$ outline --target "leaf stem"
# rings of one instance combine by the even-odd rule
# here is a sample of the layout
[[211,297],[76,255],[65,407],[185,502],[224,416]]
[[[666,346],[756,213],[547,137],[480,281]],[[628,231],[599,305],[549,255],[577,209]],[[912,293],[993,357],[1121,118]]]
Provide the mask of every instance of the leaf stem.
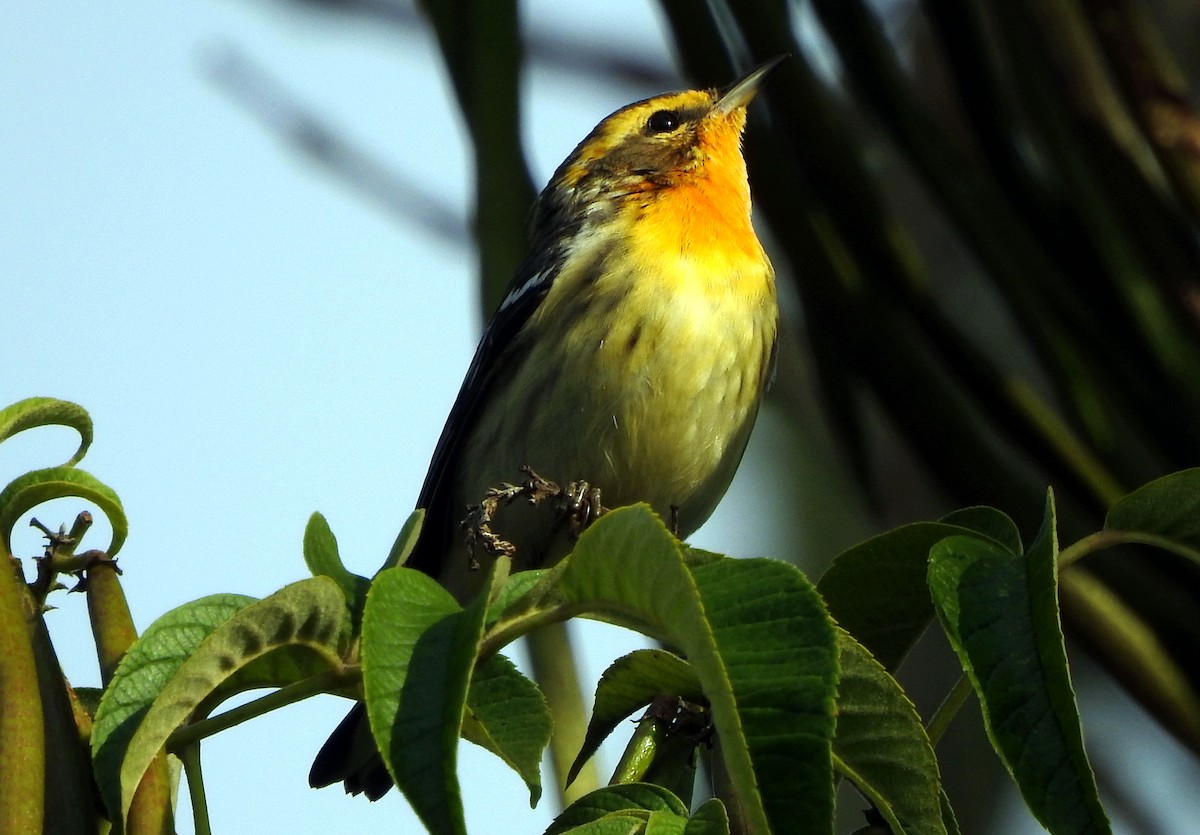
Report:
[[518,639],[548,625],[567,621],[578,616],[606,623],[637,632],[654,640],[662,641],[666,638],[661,629],[625,608],[612,605],[610,601],[588,600],[569,604],[560,603],[532,606],[519,611],[512,607],[516,614],[506,614],[489,627],[480,643],[477,663],[484,661]]
[[1154,547],[1200,562],[1200,557],[1195,550],[1172,538],[1147,532],[1122,530],[1110,530],[1106,529],[1086,536],[1060,551],[1058,557],[1058,569],[1060,573],[1075,562],[1092,553],[1120,544],[1140,544]]
[[179,750],[178,755],[182,761],[188,786],[193,815],[194,828],[196,835],[211,835],[211,826],[207,809],[207,802],[203,779],[200,756],[200,743],[197,741]]
[[573,782],[568,787],[567,777],[576,754],[582,748],[590,714],[583,700],[582,689],[574,652],[566,624],[556,623],[528,633],[525,639],[535,679],[542,690],[552,715],[554,730],[550,742],[550,760],[563,808],[602,784],[594,759],[581,766]]
[[927,724],[926,729],[931,745],[936,746],[941,737],[973,691],[971,684],[967,675],[963,673],[937,709]]
[[219,714],[182,727],[171,734],[166,743],[166,749],[173,753],[189,750],[199,740],[223,731],[275,709],[297,702],[323,692],[330,692],[352,682],[361,676],[361,667],[349,666],[315,675],[274,691],[262,697]]

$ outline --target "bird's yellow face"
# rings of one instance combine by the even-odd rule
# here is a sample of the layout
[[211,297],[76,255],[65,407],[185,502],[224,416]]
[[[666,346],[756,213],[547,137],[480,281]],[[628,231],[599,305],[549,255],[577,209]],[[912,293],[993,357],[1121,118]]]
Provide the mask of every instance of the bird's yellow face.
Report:
[[580,144],[555,175],[554,185],[583,192],[587,199],[620,196],[676,185],[689,179],[706,175],[710,167],[740,163],[740,138],[745,122],[745,106],[728,109],[716,107],[719,97],[715,91],[686,91],[659,96],[629,105],[606,118]]
[[544,193],[542,211],[563,218],[576,217],[584,226],[609,230],[625,223],[638,226],[629,243],[650,257],[678,251],[687,259],[710,261],[705,270],[713,275],[737,273],[736,262],[764,259],[750,223],[750,191],[740,142],[746,122],[746,110],[769,66],[744,78],[726,91],[696,90],[665,94],[631,104],[603,120],[558,169]]
[[723,206],[749,214],[750,195],[741,148],[747,98],[732,105],[714,90],[691,90],[658,96],[624,107],[600,123],[557,170],[549,189],[570,201],[593,205],[608,202],[640,202],[658,192],[673,188],[713,184],[721,190]]

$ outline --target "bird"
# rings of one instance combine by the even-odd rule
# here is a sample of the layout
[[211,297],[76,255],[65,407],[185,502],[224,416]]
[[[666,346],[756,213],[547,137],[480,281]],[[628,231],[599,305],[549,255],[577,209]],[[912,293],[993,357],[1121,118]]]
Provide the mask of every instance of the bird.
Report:
[[[733,479],[774,369],[778,312],[773,268],[752,224],[750,191],[742,144],[747,109],[777,59],[757,67],[723,90],[700,89],[666,93],[629,104],[603,119],[559,166],[534,204],[527,252],[481,338],[435,449],[416,506],[425,510],[424,526],[406,565],[432,575],[465,606],[488,573],[481,564],[500,550],[512,555],[514,571],[552,565],[569,552],[576,531],[550,503],[514,502],[493,520],[499,548],[479,549],[463,535],[468,509],[524,471],[557,485],[579,485],[609,508],[645,501],[684,539],[708,519]],[[371,740],[362,703],[348,714],[319,752],[308,779],[314,788],[342,781],[347,792],[378,800],[393,783]]]

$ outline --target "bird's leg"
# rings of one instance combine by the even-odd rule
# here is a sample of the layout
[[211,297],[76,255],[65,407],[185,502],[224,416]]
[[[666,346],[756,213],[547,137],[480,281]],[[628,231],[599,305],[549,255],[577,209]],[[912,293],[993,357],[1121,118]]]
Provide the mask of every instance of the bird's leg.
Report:
[[558,505],[562,520],[566,523],[571,537],[576,538],[605,511],[601,503],[601,493],[599,488],[593,487],[583,480],[570,483],[564,491],[560,491],[560,501]]
[[554,482],[541,476],[528,465],[522,465],[519,469],[527,477],[522,486],[524,494],[528,497],[530,505],[536,505],[548,498],[559,498],[563,493],[562,489]]
[[555,527],[560,528],[565,524],[572,538],[576,538],[597,518],[605,511],[601,503],[600,488],[592,487],[587,481],[581,480],[569,483],[565,488],[541,476],[526,464],[520,468],[527,477],[525,485],[530,504],[538,504],[547,499],[552,500],[558,517]]
[[480,547],[490,556],[511,556],[515,551],[515,546],[492,530],[491,524],[499,507],[509,504],[525,492],[525,487],[506,483],[499,487],[489,488],[480,504],[468,506],[466,516],[460,524],[465,531],[470,555],[470,570],[477,570],[481,566],[475,556],[476,547]]
[[508,505],[523,497],[534,506],[551,499],[558,517],[555,527],[567,526],[571,538],[576,538],[596,519],[606,511],[601,502],[601,490],[582,480],[572,482],[565,488],[540,475],[527,465],[521,465],[520,470],[527,478],[520,484],[505,483],[497,487],[489,488],[480,504],[469,506],[460,526],[465,530],[471,558],[470,568],[474,570],[480,567],[475,555],[477,547],[490,556],[512,556],[517,548],[493,530],[492,525],[500,508]]
[[516,549],[513,543],[503,538],[493,530],[492,525],[500,508],[508,505],[520,498],[527,498],[530,504],[536,505],[548,498],[560,498],[565,493],[557,484],[539,475],[526,464],[519,469],[527,478],[520,484],[505,483],[497,487],[489,488],[480,504],[469,506],[461,525],[465,532],[471,558],[470,567],[474,571],[480,567],[475,555],[476,547],[480,548],[491,557],[512,556]]
[[672,504],[669,508],[669,526],[671,534],[678,539],[679,537],[679,509],[678,505]]

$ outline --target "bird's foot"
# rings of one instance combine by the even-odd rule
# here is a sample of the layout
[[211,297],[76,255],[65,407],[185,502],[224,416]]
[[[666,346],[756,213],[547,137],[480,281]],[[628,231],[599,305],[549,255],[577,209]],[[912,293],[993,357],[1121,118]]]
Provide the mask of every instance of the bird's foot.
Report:
[[529,465],[522,465],[519,470],[527,478],[519,484],[506,483],[489,489],[479,505],[470,506],[462,523],[471,555],[471,569],[477,569],[480,565],[475,557],[476,549],[480,548],[491,557],[512,556],[517,547],[494,531],[492,525],[499,510],[523,497],[533,506],[549,500],[557,515],[556,528],[566,527],[572,539],[576,538],[607,509],[602,506],[600,489],[582,480],[571,482],[564,488],[537,473]]

